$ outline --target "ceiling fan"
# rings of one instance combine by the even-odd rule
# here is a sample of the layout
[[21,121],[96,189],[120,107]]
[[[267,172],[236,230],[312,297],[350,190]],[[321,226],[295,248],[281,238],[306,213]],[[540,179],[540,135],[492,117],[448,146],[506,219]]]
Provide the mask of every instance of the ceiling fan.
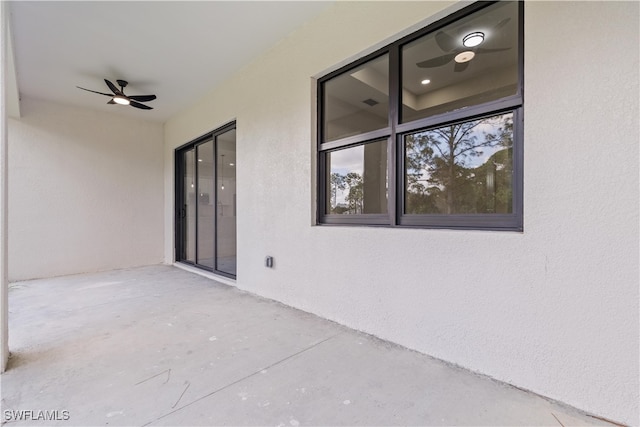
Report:
[[[455,38],[443,31],[439,31],[435,36],[436,43],[445,54],[440,56],[416,63],[419,68],[432,68],[445,65],[455,60],[454,72],[461,72],[467,69],[469,65],[469,61],[474,58],[476,54],[483,54],[504,51],[511,49],[510,47],[502,48],[484,48],[478,47],[484,40],[484,33],[479,31],[472,32],[463,37],[461,46]],[[509,22],[511,18],[505,18],[493,27],[492,30],[497,30],[503,27]]]
[[134,95],[128,96],[124,94],[124,89],[128,84],[128,82],[123,80],[116,80],[121,89],[118,89],[113,83],[106,79],[103,79],[109,88],[114,93],[110,94],[96,91],[76,86],[78,88],[87,91],[111,97],[112,99],[106,104],[112,104],[129,105],[136,108],[148,110],[153,109],[153,108],[139,102],[147,102],[156,99],[156,95]]

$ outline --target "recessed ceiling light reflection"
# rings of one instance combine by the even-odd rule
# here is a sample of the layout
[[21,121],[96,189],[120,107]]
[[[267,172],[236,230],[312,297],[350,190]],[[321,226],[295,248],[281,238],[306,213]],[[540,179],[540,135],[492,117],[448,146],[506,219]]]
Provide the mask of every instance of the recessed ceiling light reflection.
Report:
[[432,80],[426,79],[422,80],[421,83],[422,85],[426,85],[432,82],[430,81]]

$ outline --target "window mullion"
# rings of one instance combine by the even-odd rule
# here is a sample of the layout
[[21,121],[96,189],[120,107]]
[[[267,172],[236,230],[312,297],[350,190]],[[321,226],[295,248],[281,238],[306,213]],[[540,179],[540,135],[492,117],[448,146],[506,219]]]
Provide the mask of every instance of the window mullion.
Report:
[[404,177],[405,169],[405,154],[404,145],[401,139],[398,135],[394,135],[395,153],[396,159],[396,168],[395,172],[396,186],[396,196],[394,209],[395,221],[394,225],[399,225],[403,217],[405,210],[404,203],[405,205],[405,181]]
[[401,84],[400,78],[401,74],[401,68],[400,51],[398,45],[391,45],[389,53],[389,126],[391,132],[388,143],[388,209],[390,225],[394,226],[398,224],[397,220],[398,210],[398,197],[403,193],[399,183],[397,171],[401,169],[401,160],[397,156],[398,151],[397,146],[396,129],[399,119],[401,96],[400,90]]
[[200,189],[199,176],[198,166],[199,146],[196,144],[194,152],[194,160],[193,158],[194,166],[195,202],[195,214],[194,218],[195,238],[195,261],[197,265],[199,258],[198,237],[199,239],[199,226],[198,222],[199,218],[199,199],[198,197]]
[[318,199],[317,212],[317,220],[323,222],[326,215],[327,197],[327,191],[326,182],[327,178],[326,157],[326,152],[319,151],[318,154],[317,164],[318,170],[318,177],[319,177],[317,185],[318,190],[318,194],[317,201]]

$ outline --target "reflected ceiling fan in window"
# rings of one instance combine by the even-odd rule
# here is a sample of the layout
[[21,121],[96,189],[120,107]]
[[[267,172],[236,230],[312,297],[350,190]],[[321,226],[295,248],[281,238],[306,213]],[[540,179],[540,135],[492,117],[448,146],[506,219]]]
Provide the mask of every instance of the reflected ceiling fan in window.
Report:
[[[477,47],[484,41],[485,33],[480,31],[476,31],[469,33],[462,38],[462,45],[455,38],[443,31],[438,31],[435,36],[435,40],[440,49],[446,53],[440,56],[416,63],[419,68],[433,68],[443,66],[455,60],[454,72],[461,72],[467,69],[471,60],[477,55],[482,54],[499,52],[511,49],[511,47],[499,48],[485,48]],[[511,18],[506,18],[493,27],[491,31],[499,30],[507,24]]]
[[148,102],[156,99],[156,95],[134,95],[128,96],[124,94],[124,89],[128,84],[128,82],[123,80],[116,80],[121,89],[118,89],[113,83],[106,79],[103,79],[109,88],[114,93],[110,94],[96,91],[76,86],[78,88],[87,91],[111,97],[112,99],[106,104],[112,104],[129,105],[136,108],[150,110],[154,108],[140,103],[142,102]]

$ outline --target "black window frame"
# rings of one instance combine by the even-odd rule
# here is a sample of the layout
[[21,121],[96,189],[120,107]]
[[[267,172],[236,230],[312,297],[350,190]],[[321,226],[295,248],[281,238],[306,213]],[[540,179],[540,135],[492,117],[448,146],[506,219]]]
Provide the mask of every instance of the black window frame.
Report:
[[[523,174],[524,158],[523,145],[524,111],[524,3],[518,0],[518,38],[517,42],[518,56],[517,86],[515,94],[492,101],[473,105],[462,109],[435,115],[405,123],[401,122],[402,47],[426,35],[497,2],[478,2],[463,8],[440,20],[429,25],[318,79],[316,107],[317,115],[317,188],[316,225],[348,225],[458,229],[469,230],[523,231]],[[404,135],[456,123],[502,114],[513,112],[513,141],[512,212],[508,214],[404,214],[404,146],[402,142]],[[384,55],[389,55],[389,123],[385,128],[324,142],[324,83]],[[327,200],[327,175],[326,154],[336,150],[360,145],[387,138],[388,204],[387,214],[329,214],[325,213]]]

